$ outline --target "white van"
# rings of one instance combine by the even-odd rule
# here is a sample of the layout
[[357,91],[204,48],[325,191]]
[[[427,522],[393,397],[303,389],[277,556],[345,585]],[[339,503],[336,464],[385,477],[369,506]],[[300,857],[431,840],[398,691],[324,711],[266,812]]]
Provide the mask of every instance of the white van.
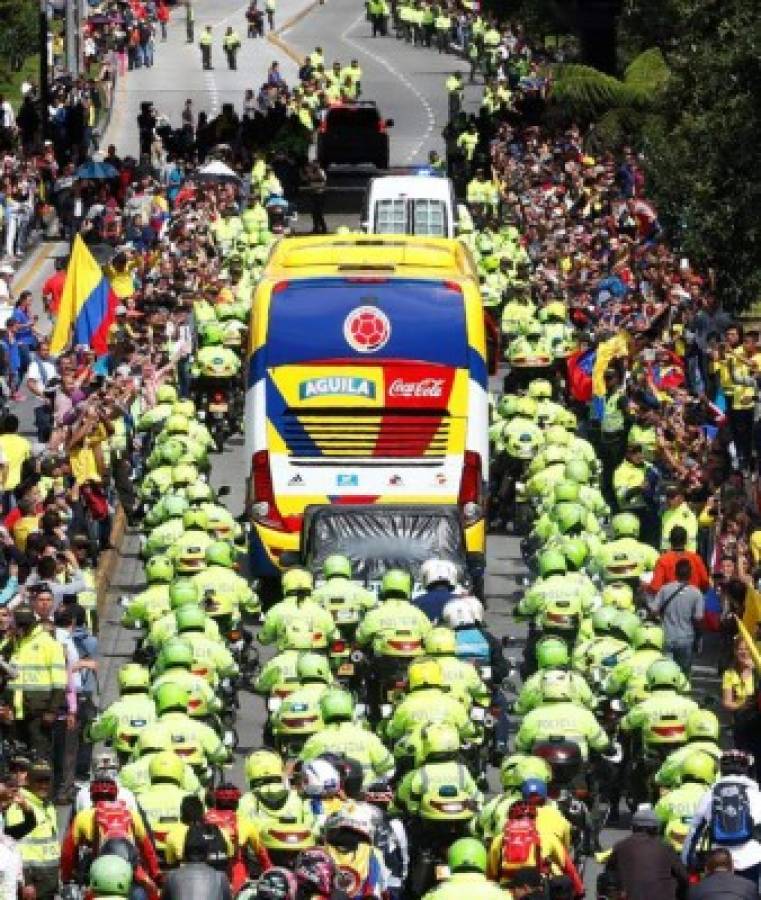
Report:
[[364,231],[371,234],[400,234],[454,238],[457,232],[456,228],[459,212],[452,183],[449,178],[435,175],[390,175],[371,179],[367,192],[361,225]]

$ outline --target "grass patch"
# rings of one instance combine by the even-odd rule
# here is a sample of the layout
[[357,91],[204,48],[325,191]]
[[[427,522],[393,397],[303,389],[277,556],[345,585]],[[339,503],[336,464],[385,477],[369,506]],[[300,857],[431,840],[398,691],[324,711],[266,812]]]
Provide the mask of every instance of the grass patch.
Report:
[[0,91],[11,103],[16,110],[19,106],[21,101],[21,85],[25,80],[30,80],[36,83],[39,81],[39,56],[36,54],[27,58],[18,72],[10,72],[0,71]]

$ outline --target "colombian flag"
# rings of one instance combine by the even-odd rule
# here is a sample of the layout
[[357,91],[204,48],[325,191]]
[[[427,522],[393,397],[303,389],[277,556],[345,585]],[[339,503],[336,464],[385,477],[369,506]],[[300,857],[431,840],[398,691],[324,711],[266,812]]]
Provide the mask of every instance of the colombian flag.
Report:
[[51,341],[51,353],[60,353],[69,343],[89,345],[99,357],[108,352],[108,332],[114,320],[118,297],[81,237],[77,234],[68,266],[64,287]]

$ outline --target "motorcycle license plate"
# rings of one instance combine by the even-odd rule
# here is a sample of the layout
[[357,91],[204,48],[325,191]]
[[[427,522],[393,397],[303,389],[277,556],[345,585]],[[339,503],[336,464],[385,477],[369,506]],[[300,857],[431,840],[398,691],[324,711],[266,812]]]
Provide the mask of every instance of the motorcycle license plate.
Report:
[[448,866],[443,864],[437,864],[435,870],[435,877],[437,881],[443,881],[449,878],[451,874]]
[[354,675],[355,671],[354,663],[349,662],[347,663],[342,663],[338,668],[338,675],[341,676],[341,675],[346,676]]
[[209,406],[209,411],[213,413],[222,413],[228,410],[228,403],[210,403]]
[[347,624],[356,622],[358,618],[356,611],[349,609],[339,609],[334,613],[335,621],[340,624]]

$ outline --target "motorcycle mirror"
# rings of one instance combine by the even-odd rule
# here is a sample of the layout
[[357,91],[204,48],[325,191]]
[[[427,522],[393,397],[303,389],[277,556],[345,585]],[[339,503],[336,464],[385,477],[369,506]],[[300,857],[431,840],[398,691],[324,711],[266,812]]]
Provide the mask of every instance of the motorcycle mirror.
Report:
[[231,491],[230,485],[223,485],[218,488],[217,492],[217,496],[220,497],[229,496]]

